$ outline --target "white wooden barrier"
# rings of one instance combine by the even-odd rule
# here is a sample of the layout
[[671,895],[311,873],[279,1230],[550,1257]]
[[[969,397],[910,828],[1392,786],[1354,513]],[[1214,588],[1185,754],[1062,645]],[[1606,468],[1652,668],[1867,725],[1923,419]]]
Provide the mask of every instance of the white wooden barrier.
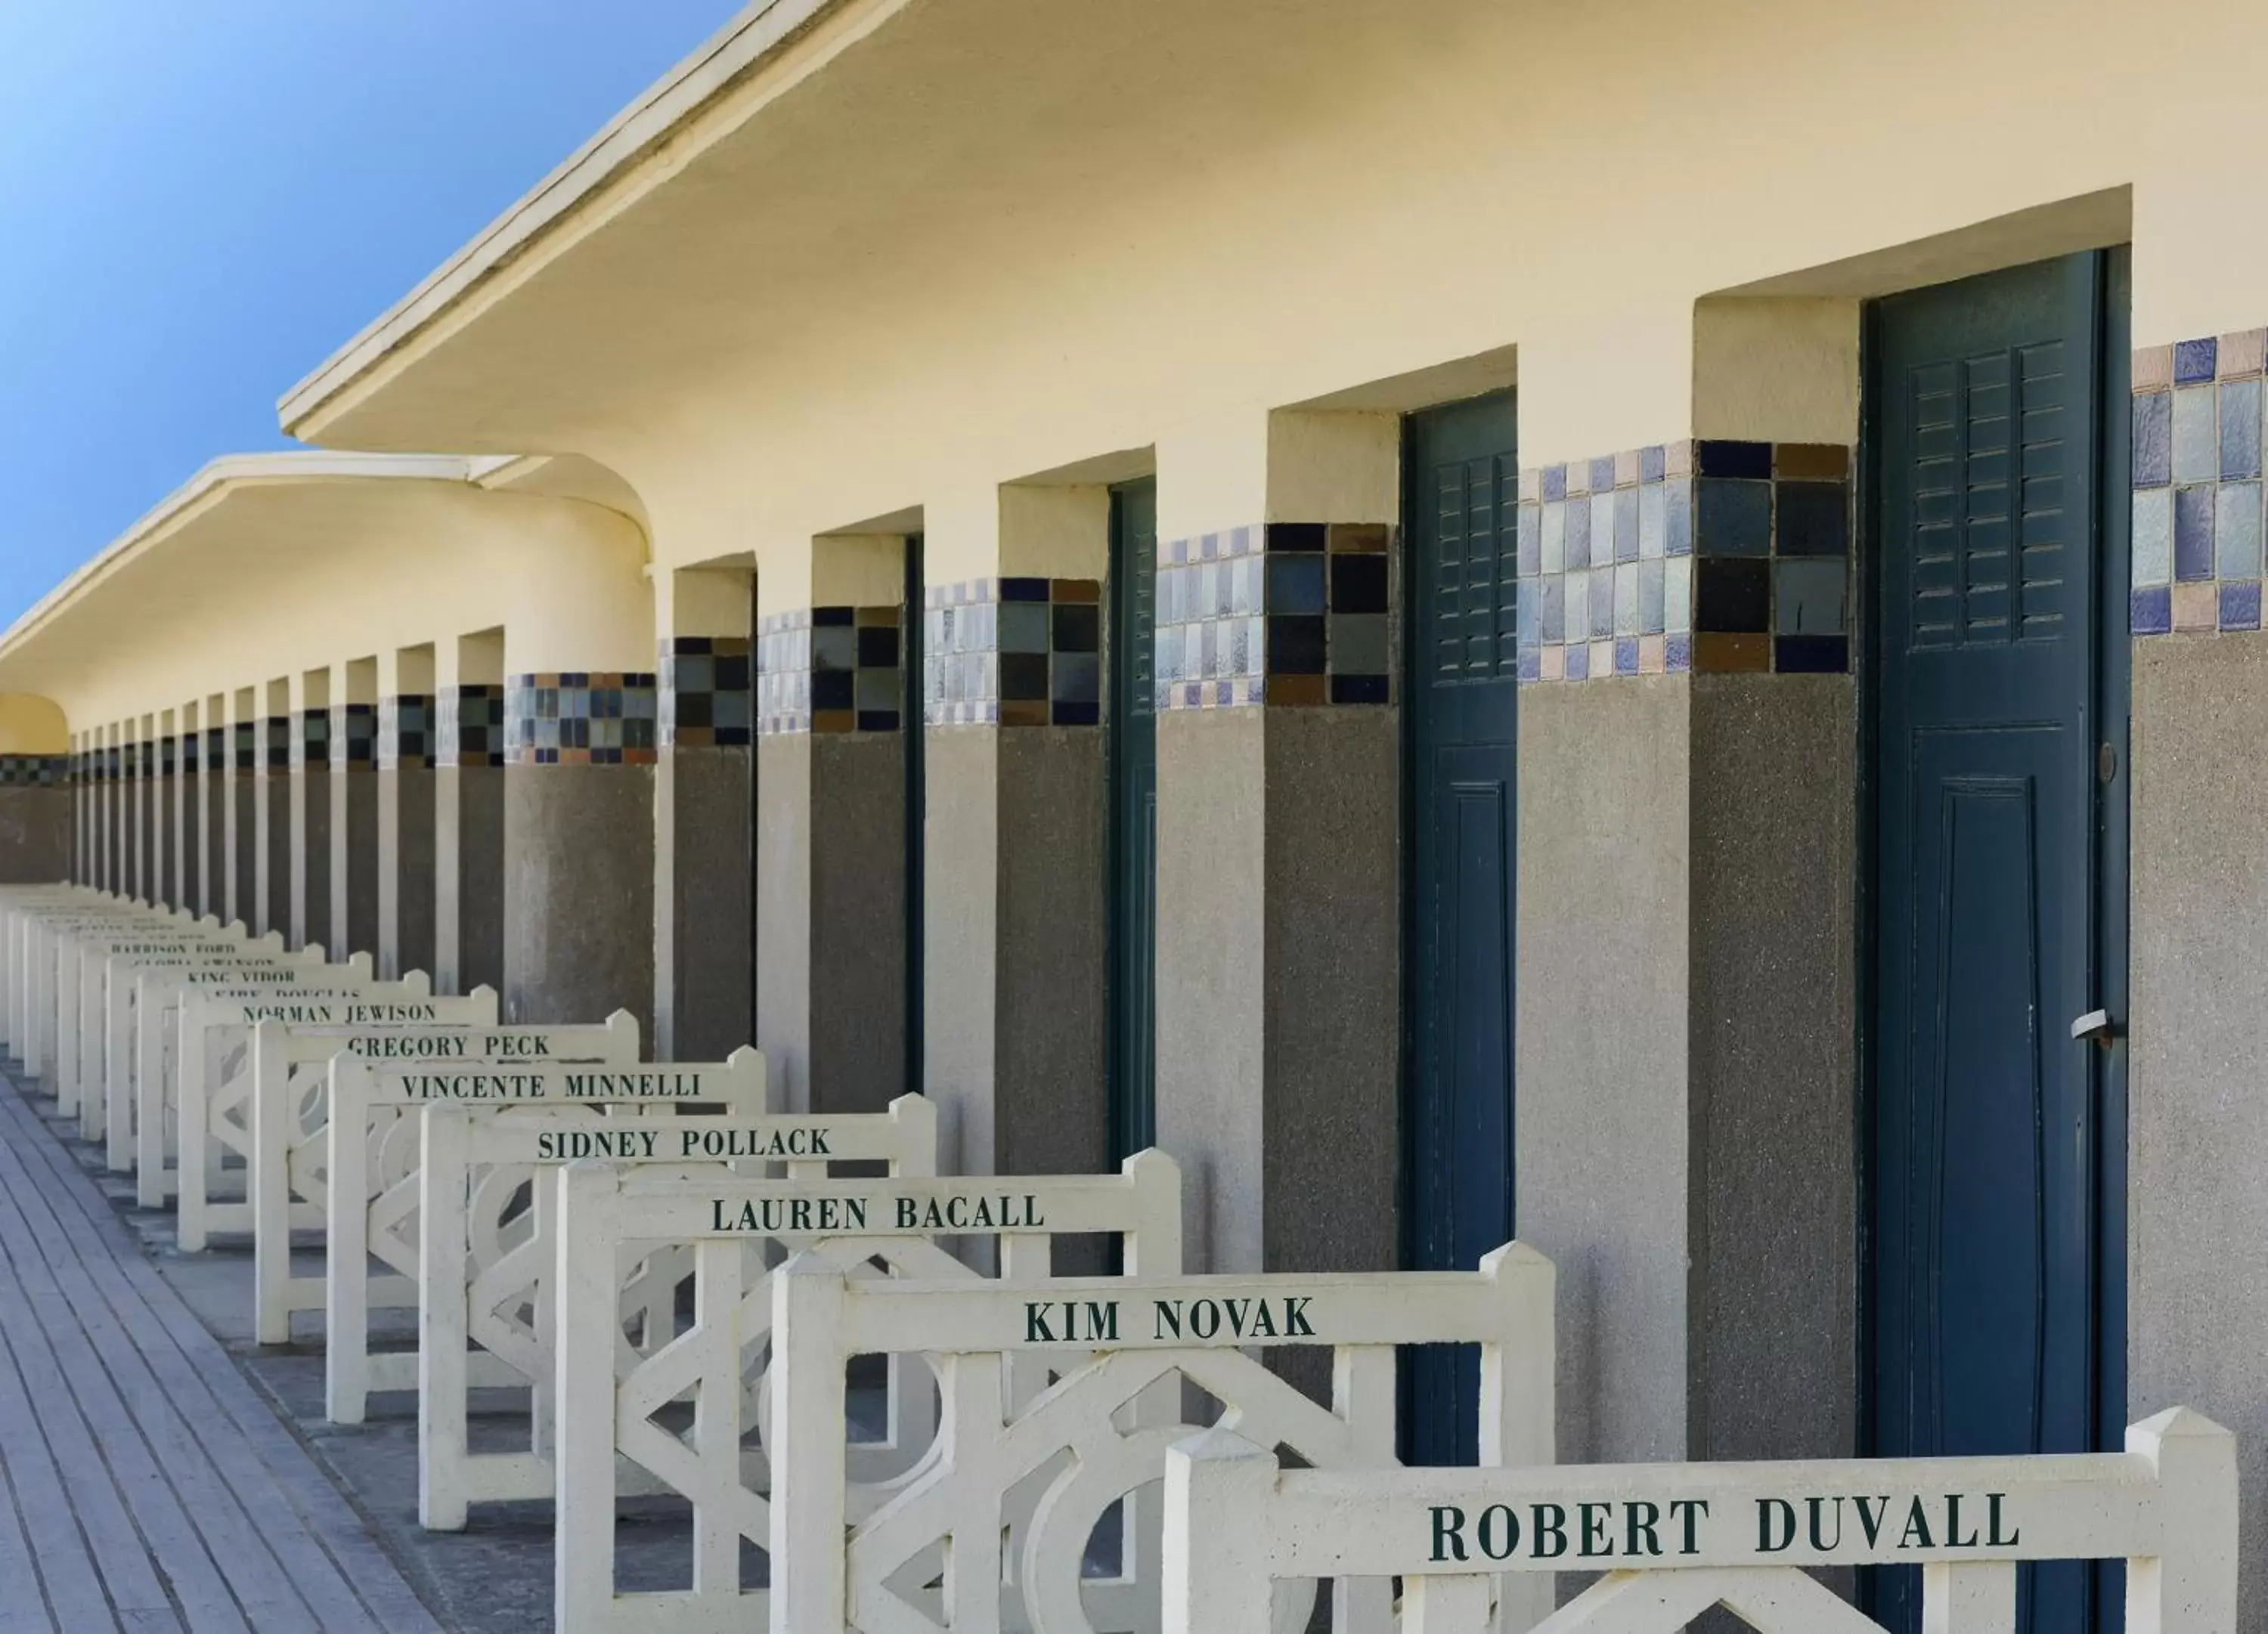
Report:
[[[1403,1579],[1401,1629],[1418,1634],[1671,1634],[1719,1605],[1761,1634],[1881,1634],[1881,1627],[1825,1589],[1806,1569],[1883,1564],[1919,1565],[1926,1634],[2014,1634],[2019,1562],[2124,1560],[2126,1634],[2235,1634],[2238,1504],[2234,1437],[2199,1415],[2174,1408],[2129,1429],[2121,1454],[1491,1469],[1410,1469],[1353,1476],[1336,1470],[1281,1470],[1273,1452],[1224,1430],[1189,1441],[1168,1455],[1166,1634],[1244,1634],[1266,1625],[1285,1581]],[[1560,1569],[1605,1574],[1554,1614],[1532,1622],[1517,1585],[1548,1585]]]
[[192,931],[207,935],[226,934],[216,919],[197,920],[187,914],[166,914],[98,893],[82,891],[68,900],[30,903],[11,912],[8,975],[11,1048],[40,1079],[51,1083],[56,1066],[56,946],[59,936],[74,931],[109,929],[178,933]]
[[[761,1624],[767,1594],[741,1587],[741,1540],[768,1546],[776,1582],[784,1567],[775,1530],[784,1505],[770,1499],[792,1431],[810,1462],[827,1462],[842,1493],[837,1513],[865,1513],[937,1459],[952,1432],[910,1428],[903,1412],[926,1395],[902,1386],[890,1397],[897,1416],[882,1444],[849,1442],[838,1360],[835,1411],[813,1423],[782,1415],[777,1374],[782,1337],[775,1332],[773,1256],[784,1249],[863,1290],[918,1276],[926,1288],[993,1290],[1014,1302],[1015,1287],[1049,1276],[1055,1239],[1066,1234],[1116,1235],[1130,1272],[1169,1275],[1181,1262],[1180,1173],[1170,1158],[1152,1150],[1129,1159],[1118,1175],[906,1180],[754,1181],[726,1175],[697,1181],[578,1161],[561,1171],[557,1270],[555,1616],[564,1634],[666,1629],[671,1634],[722,1634]],[[693,1505],[692,1582],[684,1591],[622,1594],[614,1581],[617,1458],[644,1470]],[[695,1311],[690,1327],[625,1368],[617,1338],[620,1256],[674,1244],[693,1244]],[[983,1277],[937,1244],[938,1237],[997,1242],[1000,1277]],[[880,1330],[843,1353],[909,1358],[926,1347]],[[658,1411],[690,1400],[695,1415],[689,1439],[655,1421]],[[842,1522],[826,1538],[839,1551]]]
[[[342,1052],[378,1060],[425,1059],[448,1063],[451,1073],[477,1075],[496,1065],[543,1059],[626,1064],[637,1063],[640,1046],[636,1018],[619,1011],[605,1022],[593,1025],[368,1029],[372,1041],[358,1045],[336,1029],[298,1029],[273,1020],[255,1024],[251,1049],[252,1102],[247,1185],[254,1263],[255,1334],[260,1343],[288,1343],[293,1311],[325,1309],[328,1278],[295,1277],[291,1270],[291,1233],[328,1226],[331,1061]],[[368,1290],[370,1297],[387,1306],[414,1306],[414,1295],[404,1280],[388,1277]]]
[[[478,1107],[491,1119],[509,1120],[540,1108],[603,1109],[616,1114],[622,1128],[674,1120],[681,1108],[744,1122],[762,1118],[766,1108],[766,1068],[760,1052],[744,1046],[722,1063],[638,1064],[609,1060],[578,1065],[554,1064],[556,1035],[530,1035],[546,1058],[497,1059],[493,1065],[462,1070],[452,1060],[413,1070],[378,1069],[370,1058],[342,1055],[330,1063],[326,1196],[326,1410],[333,1423],[362,1423],[371,1390],[416,1388],[418,1352],[372,1353],[368,1336],[373,1257],[391,1270],[385,1279],[402,1291],[391,1303],[421,1308],[422,1108],[439,1103]],[[513,1371],[501,1363],[483,1366],[482,1383],[513,1383]]]
[[99,932],[70,932],[55,937],[56,1090],[59,1114],[78,1116],[82,1138],[94,1139],[100,1130],[100,1087],[106,1068],[107,956],[113,946],[166,950],[150,954],[185,965],[193,958],[230,961],[266,970],[271,960],[284,958],[279,938],[233,939],[241,924],[225,927],[213,937],[166,938],[146,929],[122,935],[109,926]]
[[[202,1250],[211,1230],[250,1230],[250,1196],[231,1199],[221,1188],[227,1158],[248,1164],[251,1142],[252,1068],[250,1030],[258,1021],[272,1019],[314,1032],[342,1027],[494,1025],[497,996],[484,986],[464,997],[434,997],[424,973],[413,971],[396,983],[332,983],[278,987],[197,987],[174,992],[172,1026],[163,1008],[138,1014],[135,1129],[137,1202],[156,1208],[178,1193],[184,1249]],[[176,1164],[187,1150],[194,1178],[184,1182]],[[223,1205],[232,1201],[241,1206],[241,1218],[233,1218]]]
[[[800,1255],[775,1277],[770,1420],[774,1429],[771,1626],[804,1634],[1015,1628],[1046,1634],[1156,1629],[1161,1610],[1161,1574],[1139,1571],[1104,1583],[1082,1579],[1090,1536],[1112,1506],[1140,1493],[1156,1502],[1168,1448],[1199,1427],[1134,1411],[1145,1400],[1178,1408],[1192,1386],[1216,1404],[1220,1421],[1327,1470],[1378,1473],[1395,1464],[1398,1344],[1478,1343],[1480,1456],[1493,1465],[1549,1465],[1553,1453],[1553,1268],[1518,1242],[1491,1253],[1478,1271],[1064,1279],[1022,1286],[850,1280],[819,1260]],[[944,1401],[939,1456],[864,1517],[850,1505],[839,1453],[845,1358],[881,1344],[920,1350],[939,1365]],[[1267,1366],[1256,1352],[1286,1344],[1331,1347],[1333,1401],[1325,1407]],[[1375,1631],[1389,1616],[1384,1583],[1335,1582],[1334,1629]],[[1042,1358],[1057,1376],[1044,1391],[1020,1397],[1006,1358]],[[1297,1634],[1310,1616],[1312,1592],[1287,1596],[1272,1627]],[[1514,1611],[1533,1620],[1548,1604],[1549,1584],[1525,1585]],[[1240,1624],[1241,1634],[1270,1628],[1266,1616]]]
[[[937,1144],[935,1106],[923,1096],[902,1095],[881,1115],[626,1118],[578,1109],[532,1108],[502,1117],[438,1103],[423,1109],[419,1200],[419,1518],[428,1530],[462,1530],[472,1502],[547,1498],[554,1491],[552,1404],[555,1364],[552,1285],[557,1264],[556,1183],[546,1171],[587,1157],[694,1179],[697,1167],[724,1162],[742,1174],[784,1169],[787,1180],[826,1181],[836,1162],[878,1164],[898,1179],[934,1175]],[[675,1335],[674,1292],[690,1258],[671,1248],[625,1266],[617,1369],[626,1372]],[[468,1355],[475,1351],[500,1361],[531,1394],[530,1435],[526,1449],[475,1454],[468,1449]],[[637,1491],[652,1484],[635,1466],[617,1465],[617,1492]],[[526,1233],[513,1233],[512,1203],[524,1186],[531,1192]]]

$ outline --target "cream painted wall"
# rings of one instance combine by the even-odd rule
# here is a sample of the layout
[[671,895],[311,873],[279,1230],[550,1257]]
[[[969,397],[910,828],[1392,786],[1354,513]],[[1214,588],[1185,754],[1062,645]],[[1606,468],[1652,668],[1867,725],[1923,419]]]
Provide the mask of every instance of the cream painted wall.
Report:
[[63,711],[51,701],[33,695],[0,695],[0,754],[51,755],[70,753],[71,733]]
[[224,484],[218,494],[94,580],[0,651],[0,685],[35,684],[74,721],[92,724],[364,659],[374,661],[332,683],[340,701],[369,701],[379,691],[375,659],[504,625],[511,663],[519,670],[652,668],[654,635],[644,534],[624,515],[593,504],[537,495],[488,492],[466,483],[392,481]]
[[[2242,66],[2268,59],[2268,11],[2184,2],[2154,12],[2154,32],[2182,50],[2138,50],[2132,6],[2105,0],[1839,4],[1506,6],[1498,0],[1315,0],[1272,58],[1252,49],[1253,18],[1189,0],[1163,0],[1133,40],[1090,1],[969,0],[911,9],[723,147],[659,158],[639,209],[617,208],[559,263],[515,273],[510,291],[317,431],[338,446],[496,441],[585,453],[628,479],[650,510],[666,562],[755,549],[763,572],[799,577],[813,535],[910,505],[976,504],[969,492],[1118,448],[1155,445],[1165,536],[1263,520],[1272,409],[1511,345],[1519,348],[1524,461],[1535,464],[1750,423],[1755,408],[1694,395],[1739,336],[1737,313],[1696,313],[1707,297],[1873,258],[1874,277],[1943,276],[1992,259],[2123,238],[2131,187],[2138,342],[2207,333],[2268,320],[2268,213],[2220,207],[2249,194],[2268,117]],[[843,205],[810,243],[755,247],[747,220],[776,195],[808,212],[821,185],[858,192],[851,123],[919,86],[923,200],[866,219]],[[1881,254],[2081,197],[2097,202],[1929,260]],[[1832,423],[1848,371],[1806,383],[1800,419]],[[1800,354],[1762,357],[1764,382],[1794,379]],[[1822,330],[1848,325],[1849,294],[1819,311]]]

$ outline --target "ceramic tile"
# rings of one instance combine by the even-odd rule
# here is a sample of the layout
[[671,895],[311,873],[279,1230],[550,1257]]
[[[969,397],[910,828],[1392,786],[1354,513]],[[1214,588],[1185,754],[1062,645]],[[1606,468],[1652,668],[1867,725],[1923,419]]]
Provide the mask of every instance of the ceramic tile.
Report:
[[1639,564],[1633,561],[1619,564],[1613,570],[1615,608],[1612,633],[1618,637],[1637,637],[1642,629],[1639,587]]
[[2219,486],[2213,534],[2215,572],[2221,579],[2258,579],[2262,571],[2261,486],[2257,482],[2228,482]]
[[1635,488],[1617,489],[1614,495],[1612,526],[1615,547],[1614,556],[1616,562],[1635,562],[1641,555],[1638,529],[1639,496]]
[[1772,473],[1772,444],[1761,442],[1702,439],[1697,445],[1697,473],[1704,478],[1769,478]]
[[1665,563],[1660,560],[1644,560],[1638,564],[1638,607],[1639,631],[1644,634],[1655,636],[1665,629]]
[[1697,561],[1694,620],[1695,630],[1723,633],[1763,632],[1770,627],[1770,563],[1763,561],[1704,557]]
[[1649,635],[1640,638],[1638,644],[1638,673],[1642,674],[1660,674],[1665,671],[1665,638],[1659,635]]
[[1567,565],[1565,544],[1565,521],[1566,505],[1563,503],[1547,503],[1542,506],[1541,558],[1541,571],[1548,575],[1563,571]]
[[1782,481],[1776,485],[1773,551],[1782,556],[1845,556],[1849,547],[1849,489],[1840,482]]
[[2227,381],[2219,386],[2219,475],[2224,481],[2256,478],[2261,475],[2261,406],[2262,381],[2256,377]]
[[2152,587],[2137,587],[2130,596],[2130,632],[2137,636],[2169,633],[2171,629],[2171,590],[2169,586],[2161,585]]
[[1691,577],[1693,563],[1690,557],[1670,559],[1664,563],[1664,627],[1667,634],[1686,635],[1691,629]]
[[1665,556],[1667,540],[1667,501],[1664,485],[1655,481],[1638,489],[1638,554],[1641,560]]
[[1783,559],[1771,563],[1774,578],[1773,630],[1779,636],[1841,636],[1846,631],[1847,569],[1841,560]]
[[1770,551],[1771,523],[1771,488],[1768,482],[1713,479],[1705,475],[1698,482],[1696,549],[1700,556],[1763,557]]
[[1619,495],[1614,489],[1593,494],[1588,535],[1592,542],[1592,561],[1594,565],[1610,563],[1617,559],[1616,510]]
[[2216,347],[2217,374],[2223,379],[2261,372],[2264,362],[2264,348],[2268,348],[2268,330],[2256,328],[2218,337]]
[[2223,631],[2257,630],[2261,622],[2261,582],[2256,578],[2245,579],[2224,579],[2218,586],[2218,628]]
[[1587,500],[1571,501],[1565,508],[1565,564],[1570,570],[1588,567],[1593,560],[1591,549],[1591,510]]
[[2213,570],[2213,523],[2217,491],[2211,486],[2179,488],[2175,494],[2174,571],[2177,580],[2196,581],[2209,578]]
[[2216,369],[2217,347],[2214,339],[2205,338],[2177,342],[2174,350],[2174,380],[2178,385],[2213,379]]
[[2218,620],[2218,599],[2215,587],[2211,582],[2178,584],[2173,586],[2172,605],[2173,627],[2176,631],[2191,633],[2212,631],[2216,628]]
[[2163,585],[2171,582],[2173,565],[2173,491],[2169,487],[2139,490],[2133,494],[2131,539],[2132,583],[2138,585]]
[[2172,385],[2174,349],[2170,344],[2135,350],[2131,361],[2131,385],[2135,391],[2164,390]]
[[1590,613],[1589,635],[1594,639],[1605,639],[1616,634],[1615,579],[1617,570],[1611,566],[1599,566],[1591,570],[1588,604]]
[[2184,387],[2173,393],[2171,438],[2171,478],[2177,483],[2213,481],[2219,474],[2219,443],[2215,412],[2217,391],[2211,386]]
[[2132,482],[2138,488],[2164,485],[2171,481],[2172,395],[2167,391],[2134,395],[2132,401]]

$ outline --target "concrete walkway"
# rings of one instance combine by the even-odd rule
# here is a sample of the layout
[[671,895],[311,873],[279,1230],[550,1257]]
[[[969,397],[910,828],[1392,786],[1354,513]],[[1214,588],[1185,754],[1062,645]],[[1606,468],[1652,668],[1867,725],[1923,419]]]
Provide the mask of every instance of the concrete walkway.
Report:
[[135,1233],[12,1084],[0,1097],[0,1634],[26,1630],[376,1630],[438,1634],[440,1627],[353,1508],[145,1255]]

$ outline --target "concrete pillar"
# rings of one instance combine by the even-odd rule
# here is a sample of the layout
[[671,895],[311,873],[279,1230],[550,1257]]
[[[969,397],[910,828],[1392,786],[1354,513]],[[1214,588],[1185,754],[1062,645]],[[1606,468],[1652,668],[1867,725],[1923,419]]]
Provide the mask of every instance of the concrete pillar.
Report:
[[716,1059],[754,1040],[754,726],[753,581],[744,568],[661,572],[656,578],[659,744],[655,772],[655,1006],[657,1054],[662,1058]]
[[434,649],[431,644],[389,651],[379,659],[378,686],[377,805],[379,969],[390,980],[412,968],[431,974],[435,961],[435,923]]
[[759,576],[760,636],[756,797],[757,1031],[782,1105],[822,1112],[877,1111],[904,1089],[906,934],[902,637],[905,542],[903,535],[843,535],[817,539],[801,563]]
[[228,743],[225,778],[225,821],[227,827],[227,916],[260,931],[257,896],[259,857],[258,807],[259,786],[257,781],[261,719],[257,689],[245,687],[228,695]]
[[175,808],[178,773],[178,754],[173,710],[157,711],[152,717],[156,760],[151,820],[153,859],[152,872],[157,898],[170,907],[179,903],[179,835]]
[[504,769],[504,1005],[507,1019],[519,1022],[597,1020],[616,1008],[630,1009],[652,1037],[653,991],[653,784],[657,726],[651,599],[644,577],[643,542],[630,532],[594,533],[579,559],[561,556],[535,575],[504,634],[506,764]]
[[226,787],[231,768],[225,697],[215,693],[205,697],[201,713],[203,725],[201,775],[204,845],[201,861],[199,910],[225,919],[228,919],[229,831],[227,818]]
[[1336,702],[1325,663],[1327,613],[1266,589],[1278,575],[1322,582],[1332,541],[1371,544],[1399,521],[1398,423],[1386,415],[1254,415],[1161,442],[1159,449],[1156,1083],[1158,1137],[1189,1174],[1189,1241],[1199,1262],[1216,1270],[1387,1269],[1399,1262],[1400,746],[1398,702]]
[[332,928],[331,887],[330,671],[320,669],[303,673],[291,679],[289,754],[290,939],[294,947],[319,942],[328,951],[342,953]]
[[74,804],[74,791],[70,777],[71,755],[40,752],[0,752],[0,833],[5,833],[8,843],[0,846],[0,884],[52,884],[71,877]]
[[375,777],[377,668],[374,657],[333,665],[330,732],[331,927],[340,955],[363,951],[376,956],[379,931],[378,799]]
[[177,906],[195,910],[200,901],[201,863],[204,850],[201,774],[202,735],[199,703],[192,702],[176,707],[178,730],[177,755],[176,817],[179,842],[177,856],[178,886]]
[[949,1163],[967,1174],[1095,1172],[1108,1166],[1111,1146],[1107,1071],[1108,754],[1101,712],[1101,623],[1110,521],[1108,488],[1081,484],[986,486],[961,502],[930,507],[924,549],[924,1078],[946,1117]]
[[435,701],[438,750],[433,774],[435,812],[434,981],[437,992],[462,993],[479,984],[504,987],[504,642],[500,629],[441,641],[435,647]]
[[291,705],[289,681],[278,678],[266,682],[258,691],[260,716],[257,725],[254,792],[256,817],[256,876],[254,899],[260,931],[278,931],[289,939],[292,933],[291,892]]

